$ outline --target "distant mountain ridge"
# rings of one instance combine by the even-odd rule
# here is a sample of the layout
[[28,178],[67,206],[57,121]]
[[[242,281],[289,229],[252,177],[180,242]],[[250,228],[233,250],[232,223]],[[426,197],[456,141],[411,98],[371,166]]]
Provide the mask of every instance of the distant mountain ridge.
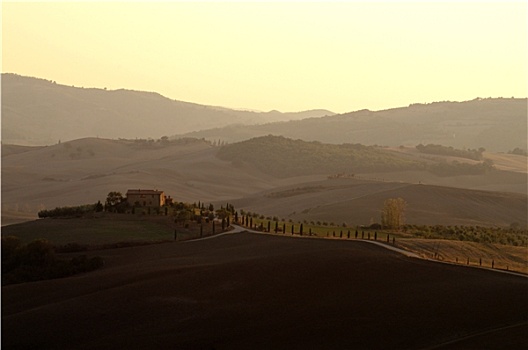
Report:
[[2,75],[2,141],[9,144],[28,145],[48,145],[86,137],[117,138],[159,138],[166,135],[172,138],[193,137],[232,143],[272,134],[289,138],[336,144],[348,143],[355,144],[392,146],[426,144],[438,144],[462,149],[483,147],[489,151],[505,152],[518,148],[527,150],[527,98],[490,98],[459,102],[436,102],[378,111],[361,110],[340,115],[323,109],[291,113],[282,113],[277,111],[259,112],[226,108],[172,100],[157,93],[121,89],[111,90],[67,86],[43,79],[33,78],[8,73]]
[[507,98],[494,98],[482,99],[478,98],[470,101],[460,102],[436,102],[428,104],[413,104],[408,107],[397,108],[379,111],[361,110],[344,114],[278,123],[271,123],[263,125],[230,126],[176,136],[183,136],[222,140],[228,142],[237,142],[271,134],[308,141],[317,141],[336,144],[347,143],[360,143],[366,145],[380,145],[397,147],[401,145],[438,144],[462,149],[483,147],[488,150],[506,152],[517,147],[526,150],[527,146],[527,99]]
[[62,85],[48,80],[5,73],[2,76],[2,139],[4,143],[27,145],[48,145],[63,141],[89,137],[118,138],[158,138],[162,136],[190,132],[236,124],[244,125],[300,119],[335,114],[326,110],[316,110],[292,113],[283,113],[275,111],[265,112],[257,112],[202,105],[169,99],[157,93],[121,89],[111,90],[92,88],[84,88]]

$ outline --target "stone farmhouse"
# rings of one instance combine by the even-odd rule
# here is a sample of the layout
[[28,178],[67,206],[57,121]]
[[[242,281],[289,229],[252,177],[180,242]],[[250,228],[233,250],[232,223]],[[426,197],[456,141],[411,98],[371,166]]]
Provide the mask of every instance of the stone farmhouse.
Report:
[[172,204],[172,199],[170,196],[166,197],[163,191],[154,190],[136,189],[129,189],[126,194],[127,200],[130,206],[149,207],[160,207],[166,204]]

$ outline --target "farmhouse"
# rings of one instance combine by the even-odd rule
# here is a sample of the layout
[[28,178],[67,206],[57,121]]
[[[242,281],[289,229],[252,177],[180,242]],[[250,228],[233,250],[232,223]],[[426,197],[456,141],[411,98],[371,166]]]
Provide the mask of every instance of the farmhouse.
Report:
[[133,206],[152,207],[160,207],[166,204],[166,202],[173,200],[169,197],[166,197],[163,191],[154,190],[136,189],[129,189],[126,195],[128,204]]

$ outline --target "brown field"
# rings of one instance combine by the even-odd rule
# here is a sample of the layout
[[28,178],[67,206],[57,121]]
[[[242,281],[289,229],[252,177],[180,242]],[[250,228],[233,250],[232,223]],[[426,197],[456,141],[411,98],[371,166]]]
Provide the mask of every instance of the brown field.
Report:
[[69,278],[7,286],[2,288],[2,347],[8,349],[107,349],[126,348],[145,349],[166,348],[189,349],[332,349],[337,348],[376,349],[403,348],[408,349],[527,348],[526,332],[528,323],[527,278],[486,270],[443,264],[407,257],[366,242],[294,238],[238,233],[212,239],[109,250],[89,253],[102,256],[106,264],[98,271]]
[[[400,196],[409,202],[407,222],[413,224],[508,226],[513,223],[527,224],[527,186],[526,173],[519,172],[526,157],[499,154],[504,160],[500,164],[513,171],[503,172],[496,171],[480,176],[439,177],[423,171],[416,171],[370,174],[356,174],[357,178],[328,180],[326,175],[311,175],[280,179],[267,175],[244,163],[222,161],[215,156],[219,149],[199,140],[178,142],[165,145],[153,142],[138,143],[134,141],[87,138],[44,147],[20,147],[2,144],[2,225],[35,218],[39,210],[104,201],[109,191],[125,191],[130,188],[161,189],[178,201],[222,204],[227,201],[235,202],[236,208],[298,220],[322,220],[361,225],[379,221],[382,204],[385,199]],[[402,156],[418,157],[411,152],[401,152]],[[486,157],[494,156],[486,152]]]
[[349,225],[368,225],[375,222],[380,222],[381,210],[386,199],[402,197],[408,204],[405,214],[406,223],[420,225],[461,225],[500,226],[507,227],[516,222],[525,228],[527,224],[528,203],[526,195],[511,193],[480,191],[420,184],[415,184],[357,179],[337,179],[305,183],[301,186],[287,186],[266,191],[231,202],[237,207],[268,216],[276,215],[280,217],[297,221],[308,220],[333,222],[339,225],[345,222]]

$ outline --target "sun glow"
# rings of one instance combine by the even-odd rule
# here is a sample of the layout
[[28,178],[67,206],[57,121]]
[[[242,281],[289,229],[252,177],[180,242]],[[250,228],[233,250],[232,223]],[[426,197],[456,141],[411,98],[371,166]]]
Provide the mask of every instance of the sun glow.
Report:
[[212,105],[269,110],[293,111],[322,108],[343,112],[366,108],[374,110],[402,106],[412,103],[446,100],[468,100],[477,97],[525,97],[527,93],[527,6],[525,2],[474,2],[414,3],[392,2],[277,2],[267,3],[245,2],[228,3],[164,2],[2,2],[2,71],[54,80],[61,84],[112,89],[125,88],[158,92],[170,98]]

